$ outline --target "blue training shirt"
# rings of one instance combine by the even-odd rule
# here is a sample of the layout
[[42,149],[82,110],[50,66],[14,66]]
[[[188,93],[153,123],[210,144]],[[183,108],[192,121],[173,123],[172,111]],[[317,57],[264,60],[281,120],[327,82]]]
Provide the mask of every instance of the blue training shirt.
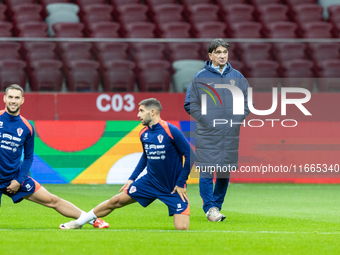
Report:
[[150,181],[158,189],[166,193],[171,193],[176,185],[182,188],[184,187],[188,178],[192,166],[195,160],[195,155],[189,143],[179,129],[166,121],[161,120],[151,128],[147,126],[140,131],[140,138],[143,148],[143,155],[129,179],[134,181],[143,170],[147,166],[147,174],[143,177]]
[[[15,116],[9,114],[3,109],[0,113],[0,189],[8,186],[10,182],[14,179],[18,181],[22,185],[25,179],[27,178],[29,170],[33,161],[34,149],[34,130],[31,124],[23,117],[21,115]],[[22,165],[20,160],[24,148],[24,159]]]

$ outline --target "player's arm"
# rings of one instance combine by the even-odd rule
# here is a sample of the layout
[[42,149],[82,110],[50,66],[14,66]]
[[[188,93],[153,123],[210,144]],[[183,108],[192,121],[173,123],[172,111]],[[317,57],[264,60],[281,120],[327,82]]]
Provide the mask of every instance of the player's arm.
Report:
[[147,157],[145,151],[144,151],[135,169],[131,175],[128,180],[135,181],[139,175],[145,168],[147,164]]
[[175,145],[180,152],[183,157],[184,155],[185,161],[181,173],[175,185],[181,188],[184,188],[194,162],[196,157],[194,152],[189,143],[181,131],[177,128],[173,126],[170,126],[170,130],[174,139],[173,140],[174,145]]
[[17,178],[15,179],[21,186],[27,177],[33,161],[34,151],[34,128],[32,131],[32,135],[31,133],[28,134],[24,143],[24,158],[20,168],[20,171]]

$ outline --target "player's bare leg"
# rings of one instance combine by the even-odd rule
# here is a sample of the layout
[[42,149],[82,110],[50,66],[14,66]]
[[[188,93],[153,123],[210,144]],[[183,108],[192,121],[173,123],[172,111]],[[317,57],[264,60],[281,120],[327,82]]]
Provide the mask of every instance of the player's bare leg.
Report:
[[174,225],[176,230],[188,230],[189,228],[190,219],[189,221],[189,215],[181,214],[174,214],[173,217]]
[[98,217],[103,217],[109,214],[115,209],[120,208],[129,204],[136,202],[136,200],[132,198],[128,195],[125,193],[123,192],[117,195],[116,195],[110,199],[103,202],[97,206],[93,209],[94,214]]
[[77,219],[81,215],[82,211],[77,207],[73,204],[65,200],[58,197],[58,196],[54,195],[49,192],[43,187],[41,187],[38,191],[24,198],[28,200],[45,206],[54,209],[61,214],[66,217],[73,218]]

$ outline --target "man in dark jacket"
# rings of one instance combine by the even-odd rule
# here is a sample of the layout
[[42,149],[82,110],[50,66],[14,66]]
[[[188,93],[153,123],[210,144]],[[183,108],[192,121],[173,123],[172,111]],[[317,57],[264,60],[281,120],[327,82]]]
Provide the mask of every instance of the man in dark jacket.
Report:
[[[235,171],[238,167],[238,154],[240,126],[244,124],[244,120],[249,113],[247,98],[247,90],[249,86],[248,82],[240,72],[232,68],[228,61],[229,44],[222,39],[214,39],[210,45],[209,52],[210,61],[206,61],[204,69],[198,72],[187,89],[184,107],[187,112],[196,120],[196,171],[200,171],[200,178],[199,182],[200,190],[200,194],[203,200],[203,209],[209,221],[223,221],[226,217],[220,213],[229,182],[230,172]],[[215,189],[213,183],[214,173],[216,173]]]

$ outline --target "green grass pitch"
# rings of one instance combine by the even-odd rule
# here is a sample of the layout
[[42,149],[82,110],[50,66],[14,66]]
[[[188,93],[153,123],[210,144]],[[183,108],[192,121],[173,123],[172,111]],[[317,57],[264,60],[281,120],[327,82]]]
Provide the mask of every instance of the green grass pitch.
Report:
[[[203,202],[199,196],[198,185],[188,185],[191,213],[189,231],[175,231],[173,226],[172,217],[168,216],[167,207],[157,200],[147,208],[143,208],[137,203],[115,211],[104,219],[110,223],[110,228],[101,230],[88,225],[84,226],[82,230],[75,230],[63,231],[58,228],[59,224],[70,220],[52,210],[27,201],[14,205],[8,197],[3,196],[2,201],[0,225],[0,254],[145,254],[196,254],[300,254],[316,254],[320,255],[329,254],[340,254],[340,185],[284,184],[230,184],[222,212],[228,217],[222,222],[208,222],[201,208]],[[121,185],[43,185],[51,192],[72,202],[87,212],[98,204],[117,193]]]

